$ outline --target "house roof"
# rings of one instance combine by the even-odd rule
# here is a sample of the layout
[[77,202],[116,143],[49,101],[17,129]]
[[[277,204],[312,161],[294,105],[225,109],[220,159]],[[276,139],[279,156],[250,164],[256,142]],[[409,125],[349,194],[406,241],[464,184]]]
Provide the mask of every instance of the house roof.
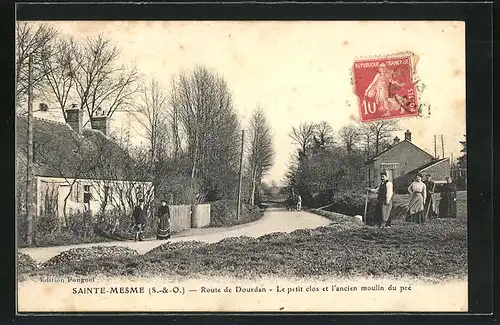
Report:
[[412,180],[417,173],[422,172],[426,169],[436,165],[444,162],[448,160],[448,158],[444,158],[440,159],[436,159],[419,167],[412,170],[401,176],[394,179],[394,182],[395,186],[408,186],[408,185]]
[[[84,128],[81,134],[77,133],[67,124],[34,117],[33,124],[33,155],[34,159],[33,168],[34,175],[39,176],[71,178],[106,179],[127,180],[133,178],[134,162],[127,152],[120,147],[116,142],[101,132],[96,130]],[[26,117],[18,116],[16,120],[16,155],[21,166],[27,164],[27,146],[28,138]]]
[[450,158],[440,158],[442,159],[437,159],[432,161],[417,168],[406,173],[409,174],[413,174],[424,171],[426,169],[443,162],[449,159]]
[[385,153],[403,144],[404,143],[408,143],[410,144],[419,150],[427,154],[432,157],[432,155],[414,144],[412,142],[405,139],[406,140],[401,141],[394,145],[384,150],[378,154],[367,160],[365,163],[366,164],[372,163],[374,161],[379,157]]

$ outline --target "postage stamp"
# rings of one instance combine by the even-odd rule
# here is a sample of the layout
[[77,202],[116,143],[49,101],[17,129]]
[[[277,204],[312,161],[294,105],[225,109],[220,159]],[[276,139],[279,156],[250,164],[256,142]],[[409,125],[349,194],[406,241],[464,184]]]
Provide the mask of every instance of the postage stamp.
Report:
[[407,53],[400,55],[393,55],[376,58],[366,59],[358,59],[354,61],[353,70],[355,93],[358,99],[358,104],[361,122],[368,122],[377,120],[416,116],[419,114],[418,109],[418,103],[417,88],[414,81],[413,57],[413,53]]

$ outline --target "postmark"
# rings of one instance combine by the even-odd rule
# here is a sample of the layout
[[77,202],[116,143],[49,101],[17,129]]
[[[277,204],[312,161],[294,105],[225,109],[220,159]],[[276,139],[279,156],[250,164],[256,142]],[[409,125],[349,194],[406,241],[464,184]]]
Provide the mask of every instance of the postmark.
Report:
[[404,53],[402,54],[390,55],[382,57],[362,59],[355,59],[353,66],[354,91],[357,97],[360,120],[363,122],[369,122],[379,120],[418,116],[419,114],[418,96],[416,84],[414,80],[414,66],[415,62],[413,53]]

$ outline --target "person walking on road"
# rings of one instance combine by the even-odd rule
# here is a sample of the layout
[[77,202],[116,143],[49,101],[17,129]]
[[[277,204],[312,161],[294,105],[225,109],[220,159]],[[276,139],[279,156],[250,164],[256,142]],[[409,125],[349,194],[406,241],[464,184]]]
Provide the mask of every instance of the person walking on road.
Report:
[[422,181],[422,176],[419,172],[415,178],[414,182],[412,182],[408,188],[408,191],[411,195],[406,217],[406,222],[415,222],[422,225],[425,221],[424,210],[424,202],[426,202],[426,185]]
[[135,225],[135,235],[134,240],[137,241],[141,241],[143,240],[142,236],[146,222],[147,216],[147,209],[144,202],[143,198],[139,199],[139,205],[135,207],[133,214]]
[[391,220],[390,215],[392,207],[393,189],[393,184],[388,178],[387,172],[383,171],[380,175],[381,175],[381,181],[377,188],[372,189],[370,187],[366,190],[372,193],[377,193],[377,199],[375,211],[375,217],[374,219],[375,225],[382,228],[391,226]]
[[158,219],[157,239],[159,240],[168,239],[171,237],[170,224],[170,212],[169,207],[167,204],[166,200],[161,200],[161,204],[157,211]]

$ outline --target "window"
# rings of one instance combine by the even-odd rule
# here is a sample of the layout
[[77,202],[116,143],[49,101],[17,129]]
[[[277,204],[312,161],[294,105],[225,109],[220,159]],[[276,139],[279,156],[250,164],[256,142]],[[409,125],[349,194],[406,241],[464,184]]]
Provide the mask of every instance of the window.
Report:
[[91,190],[91,186],[89,185],[84,185],[83,195],[84,199],[84,203],[89,203],[92,199]]

